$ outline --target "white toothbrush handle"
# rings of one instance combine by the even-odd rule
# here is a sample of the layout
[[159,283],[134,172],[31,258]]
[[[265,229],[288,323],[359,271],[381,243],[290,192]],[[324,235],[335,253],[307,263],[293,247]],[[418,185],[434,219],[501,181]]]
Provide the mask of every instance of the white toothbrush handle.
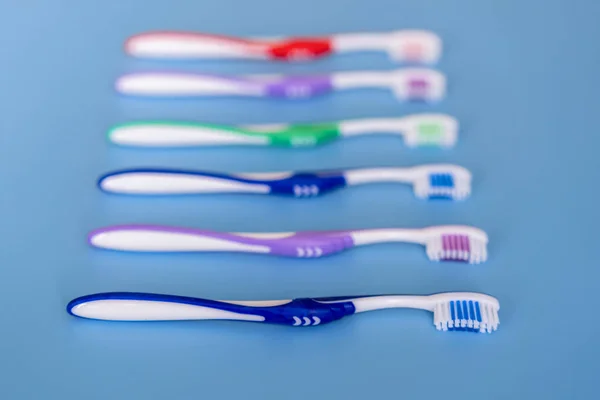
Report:
[[111,142],[124,146],[163,147],[208,146],[215,145],[265,145],[269,143],[268,138],[257,135],[247,135],[234,130],[228,130],[227,127],[205,126],[198,124],[149,122],[145,123],[130,123],[117,126],[109,132],[109,138]]
[[144,225],[140,226],[120,226],[98,229],[89,234],[88,241],[93,247],[122,251],[149,252],[232,252],[269,253],[271,250],[267,243],[263,243],[259,240],[246,239],[240,234],[165,227]]
[[232,320],[261,322],[265,319],[262,315],[246,314],[205,306],[159,300],[140,299],[106,299],[98,300],[85,304],[72,307],[70,311],[72,314],[94,319],[120,321],[164,321],[187,320]]
[[246,96],[262,96],[265,90],[263,85],[252,82],[246,79],[193,74],[175,73],[135,73],[120,77],[116,83],[116,90],[123,94],[137,96],[171,96],[175,97],[184,96],[221,96],[225,95]]
[[151,32],[134,36],[128,39],[125,45],[126,52],[135,57],[182,58],[265,58],[263,46],[254,42],[215,35],[199,34],[184,32]]
[[130,170],[107,174],[99,179],[98,184],[100,189],[108,192],[128,194],[150,194],[154,195],[177,194],[224,193],[255,193],[264,194],[269,193],[271,189],[269,185],[262,182],[243,179],[235,175],[202,173],[193,171],[187,171],[152,169],[146,170]]
[[224,301],[160,294],[121,292],[101,293],[80,297],[73,300],[67,305],[67,311],[74,316],[92,319],[119,321],[152,321],[217,319],[238,320],[271,323],[292,326],[314,326],[331,322],[356,313],[352,301],[325,303],[318,299],[304,298],[276,301]]
[[131,194],[189,194],[234,192],[239,193],[254,193],[280,195],[299,197],[312,197],[347,186],[343,171],[317,172],[313,173],[307,172],[287,172],[234,174],[218,173],[190,170],[158,169],[132,169],[108,173],[100,178],[98,182],[99,188],[107,192]]

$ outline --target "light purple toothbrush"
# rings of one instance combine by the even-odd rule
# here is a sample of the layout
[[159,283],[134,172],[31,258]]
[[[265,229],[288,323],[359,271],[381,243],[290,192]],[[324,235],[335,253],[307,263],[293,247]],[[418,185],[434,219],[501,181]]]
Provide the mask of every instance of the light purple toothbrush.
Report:
[[337,231],[321,231],[262,233],[229,233],[151,225],[125,225],[103,228],[93,231],[89,236],[89,243],[95,247],[114,250],[140,252],[236,252],[259,253],[302,258],[315,258],[337,253],[355,246],[387,242],[405,242],[425,245],[429,259],[435,261],[444,260],[462,261],[476,264],[486,261],[488,236],[482,230],[468,226],[438,226],[419,229],[376,229]]
[[271,75],[257,75],[223,76],[202,74],[149,72],[124,75],[116,81],[116,90],[123,94],[137,96],[166,97],[240,96],[284,98],[310,98],[334,91],[361,88],[382,88],[391,89],[398,98],[404,100],[415,100],[436,101],[444,96],[446,83],[445,78],[440,72],[419,67],[385,71],[363,71],[339,72],[326,75],[289,76]]

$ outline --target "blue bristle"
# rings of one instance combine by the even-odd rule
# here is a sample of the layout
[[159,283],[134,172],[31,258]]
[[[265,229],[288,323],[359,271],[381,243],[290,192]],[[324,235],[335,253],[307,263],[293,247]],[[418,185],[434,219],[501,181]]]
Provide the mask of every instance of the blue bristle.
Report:
[[442,195],[439,194],[435,195],[430,195],[429,194],[428,199],[433,200],[445,200],[452,199],[452,196],[448,195]]
[[450,174],[430,174],[430,185],[433,187],[447,187],[451,188],[455,186],[454,185],[453,176]]
[[463,299],[462,303],[464,314],[466,318],[465,319],[467,320],[467,324],[465,327],[466,330],[472,332],[473,328],[469,326],[468,322],[474,319],[474,316],[469,308],[469,304],[470,303]]
[[[450,302],[451,320],[453,321],[455,320],[455,316],[454,301],[450,301]],[[454,328],[449,328],[449,330],[454,330]]]
[[476,313],[477,321],[481,323],[482,321],[480,310],[479,302],[476,301],[475,304]]
[[[476,320],[476,316],[474,308],[473,301],[470,301],[468,302],[469,306],[469,311],[470,319],[474,321]],[[478,331],[475,327],[469,329],[474,332]]]
[[455,301],[457,319],[455,322],[455,330],[460,331],[464,330],[463,329],[460,324],[460,320],[462,319],[462,309],[460,301]]
[[[453,327],[448,326],[448,331],[462,331],[478,333],[481,330],[473,326],[469,326],[468,321],[475,322],[475,320],[481,323],[481,316],[480,305],[478,301],[468,300],[460,300],[456,301],[449,301],[450,315],[450,320],[453,322]],[[467,321],[467,325],[463,327],[460,323],[462,319]],[[454,324],[457,319],[459,321],[458,325]]]

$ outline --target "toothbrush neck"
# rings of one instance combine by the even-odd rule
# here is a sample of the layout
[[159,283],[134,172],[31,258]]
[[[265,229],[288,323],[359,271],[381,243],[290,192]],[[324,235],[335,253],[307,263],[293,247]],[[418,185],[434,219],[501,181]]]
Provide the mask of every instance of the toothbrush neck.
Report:
[[425,236],[422,230],[418,229],[408,229],[390,228],[388,229],[374,229],[356,230],[350,232],[354,245],[357,246],[379,243],[392,242],[399,242],[412,243],[425,244]]
[[428,300],[428,296],[403,296],[392,295],[388,296],[372,296],[346,299],[345,301],[351,300],[354,305],[355,313],[384,309],[395,308],[412,308],[432,311],[433,309],[432,302]]
[[364,119],[341,121],[339,124],[340,133],[344,136],[351,136],[369,134],[390,133],[404,135],[408,127],[405,118],[387,118],[389,119],[382,118],[376,119]]
[[384,50],[388,48],[390,39],[390,33],[348,33],[346,34],[337,34],[332,37],[332,47],[338,52],[346,52],[370,50]]
[[348,170],[344,172],[345,180],[346,178],[347,185],[357,185],[375,182],[389,182],[412,183],[415,179],[413,170],[409,168],[370,168],[366,169],[362,169]]
[[337,72],[332,74],[331,77],[334,87],[342,89],[348,89],[366,87],[380,87],[387,88],[391,86],[394,80],[393,71],[353,71],[351,72]]

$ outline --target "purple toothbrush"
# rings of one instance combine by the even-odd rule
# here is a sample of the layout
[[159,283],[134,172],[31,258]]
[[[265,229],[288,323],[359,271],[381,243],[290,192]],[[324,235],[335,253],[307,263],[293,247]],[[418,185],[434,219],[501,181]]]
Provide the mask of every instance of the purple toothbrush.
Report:
[[180,73],[161,73],[157,72],[128,74],[119,78],[116,83],[116,90],[123,94],[137,96],[168,97],[238,96],[285,98],[308,98],[318,96],[332,91],[370,87],[391,89],[400,100],[413,100],[436,101],[444,97],[446,84],[444,76],[436,70],[421,68],[407,68],[387,71],[362,71],[340,72],[323,75],[289,76],[267,75],[224,76]]
[[474,264],[486,261],[488,236],[482,230],[468,226],[437,226],[418,229],[374,229],[339,231],[320,231],[265,233],[230,233],[191,229],[148,225],[125,225],[103,228],[93,231],[89,236],[89,241],[92,246],[105,249],[139,252],[241,252],[270,254],[289,257],[308,258],[316,258],[340,252],[351,247],[386,242],[406,242],[424,245],[429,259],[435,261],[443,260],[468,262]]

